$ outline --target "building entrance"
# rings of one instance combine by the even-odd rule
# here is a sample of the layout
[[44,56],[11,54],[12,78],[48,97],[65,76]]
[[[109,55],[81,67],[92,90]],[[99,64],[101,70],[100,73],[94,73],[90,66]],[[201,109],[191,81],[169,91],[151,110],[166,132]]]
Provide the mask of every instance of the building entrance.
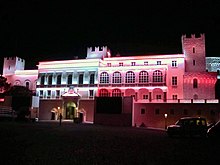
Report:
[[66,105],[66,119],[74,119],[76,116],[76,104],[73,102],[68,102]]

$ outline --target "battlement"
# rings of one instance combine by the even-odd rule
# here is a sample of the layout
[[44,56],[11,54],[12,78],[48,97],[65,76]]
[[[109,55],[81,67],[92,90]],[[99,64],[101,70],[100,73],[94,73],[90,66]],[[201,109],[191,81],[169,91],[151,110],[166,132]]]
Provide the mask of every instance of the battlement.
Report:
[[198,35],[194,34],[188,35],[184,34],[183,36],[182,34],[182,40],[187,39],[205,39],[205,34],[201,33]]
[[87,50],[87,59],[98,59],[96,58],[100,59],[107,56],[108,57],[110,57],[111,56],[110,51],[107,47],[108,46],[103,46],[99,47],[100,46],[96,47],[88,47]]
[[16,70],[24,70],[25,64],[25,60],[18,57],[5,57],[4,59],[3,74],[4,75],[9,75],[14,74]]

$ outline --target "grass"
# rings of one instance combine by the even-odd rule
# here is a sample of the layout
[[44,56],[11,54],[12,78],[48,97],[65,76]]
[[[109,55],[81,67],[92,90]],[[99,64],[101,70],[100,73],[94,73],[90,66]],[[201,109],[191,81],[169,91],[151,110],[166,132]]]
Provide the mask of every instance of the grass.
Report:
[[[216,162],[219,158],[215,156],[217,147],[215,143],[202,139],[178,139],[180,138],[171,139],[166,136],[165,132],[161,131],[148,130],[139,128],[119,127],[115,127],[95,125],[85,124],[63,123],[60,127],[58,123],[45,123],[41,122],[37,123],[0,122],[0,143],[1,159],[0,164],[34,164],[74,164],[91,165],[118,164],[171,164],[175,164],[174,161],[186,164],[191,164],[209,162],[209,159]],[[214,144],[216,146],[210,146]]]

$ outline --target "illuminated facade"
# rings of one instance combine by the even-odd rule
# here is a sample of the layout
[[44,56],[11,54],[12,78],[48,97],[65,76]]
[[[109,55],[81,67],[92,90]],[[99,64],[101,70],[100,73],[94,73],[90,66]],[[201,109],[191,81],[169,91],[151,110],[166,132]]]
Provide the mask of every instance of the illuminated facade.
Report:
[[87,48],[87,59],[79,59],[60,61],[39,62],[38,70],[24,70],[24,60],[17,58],[5,58],[4,61],[3,75],[8,78],[8,81],[13,84],[23,85],[28,87],[33,90],[36,90],[36,94],[40,97],[40,107],[39,114],[41,119],[50,119],[51,115],[51,109],[60,110],[65,119],[72,119],[82,114],[83,116],[83,121],[88,121],[93,122],[94,104],[94,99],[96,96],[101,97],[105,96],[109,97],[130,96],[134,97],[134,104],[161,103],[184,103],[193,101],[210,102],[218,102],[215,98],[215,84],[217,80],[217,74],[213,72],[206,72],[205,38],[204,33],[198,37],[191,35],[190,37],[182,36],[182,54],[149,55],[135,56],[120,56],[112,57],[110,50],[106,47]]

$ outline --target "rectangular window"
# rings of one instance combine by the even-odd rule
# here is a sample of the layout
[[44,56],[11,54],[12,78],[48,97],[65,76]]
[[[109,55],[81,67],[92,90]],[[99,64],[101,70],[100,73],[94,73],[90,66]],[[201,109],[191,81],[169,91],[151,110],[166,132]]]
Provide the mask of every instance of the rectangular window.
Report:
[[83,74],[79,74],[79,79],[78,84],[83,84]]
[[195,47],[193,47],[193,53],[195,53]]
[[193,61],[193,66],[197,65],[196,64],[196,61],[194,59]]
[[161,65],[161,61],[157,61],[157,65]]
[[60,90],[56,90],[56,97],[59,98],[60,96]]
[[137,64],[135,62],[131,62],[131,65],[134,66]]
[[172,85],[175,86],[177,85],[177,76],[173,76],[172,79]]
[[156,99],[158,100],[162,98],[161,95],[156,95]]
[[50,98],[51,96],[51,90],[48,90],[47,93],[47,97]]
[[172,61],[172,67],[177,67],[177,61]]
[[177,95],[172,95],[173,100],[177,100]]
[[143,99],[148,99],[148,95],[143,95]]
[[40,90],[40,98],[43,98],[43,90]]
[[111,67],[111,63],[107,63],[107,66],[110,67]]
[[94,95],[94,90],[89,90],[89,97],[93,97]]
[[119,66],[123,66],[123,63],[121,62],[120,61]]
[[141,113],[142,115],[146,113],[146,112],[145,108],[141,108]]
[[155,109],[155,114],[158,115],[159,115],[160,111],[159,113],[159,109]]
[[144,65],[148,65],[148,61],[144,61]]

